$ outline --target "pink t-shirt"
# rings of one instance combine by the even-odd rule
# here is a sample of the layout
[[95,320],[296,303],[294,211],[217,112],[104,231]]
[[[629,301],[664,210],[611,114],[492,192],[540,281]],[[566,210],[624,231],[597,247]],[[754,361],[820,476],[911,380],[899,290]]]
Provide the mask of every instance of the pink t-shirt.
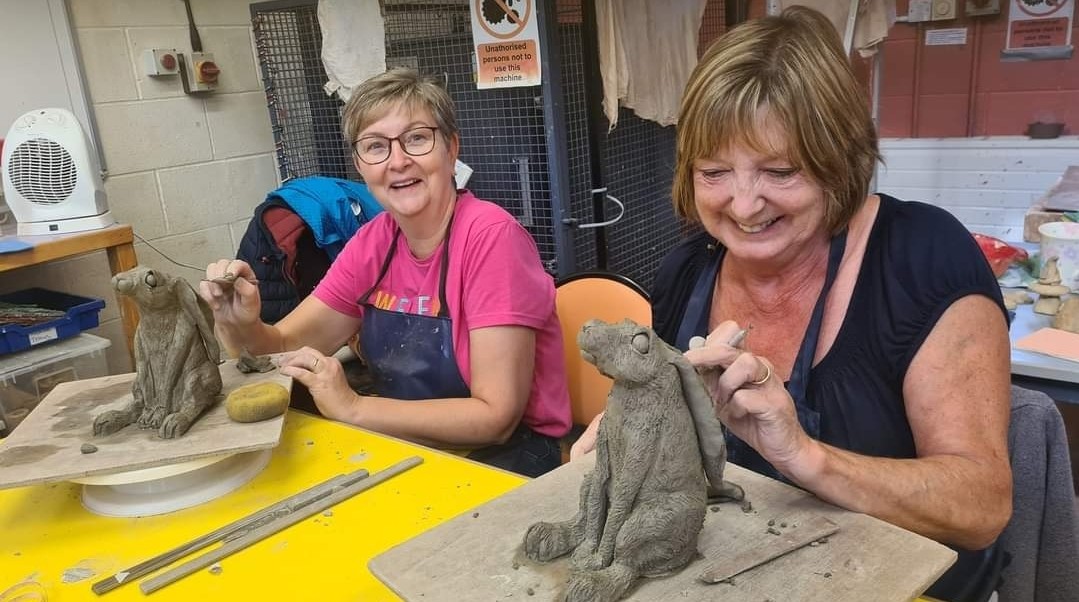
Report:
[[[450,253],[446,283],[446,295],[452,325],[455,357],[464,382],[471,386],[469,331],[474,328],[513,325],[530,327],[536,334],[535,365],[530,397],[521,421],[537,432],[557,438],[568,432],[571,417],[563,353],[561,329],[555,310],[555,291],[552,278],[543,270],[536,245],[530,235],[510,214],[495,204],[478,199],[466,190],[458,195],[450,236]],[[362,317],[363,308],[356,302],[374,283],[398,225],[385,211],[366,224],[350,239],[312,294],[335,310],[351,316]],[[439,270],[444,247],[440,246],[432,256],[420,261],[413,256],[403,234],[386,275],[372,294],[368,302],[383,309],[435,316],[439,308]]]

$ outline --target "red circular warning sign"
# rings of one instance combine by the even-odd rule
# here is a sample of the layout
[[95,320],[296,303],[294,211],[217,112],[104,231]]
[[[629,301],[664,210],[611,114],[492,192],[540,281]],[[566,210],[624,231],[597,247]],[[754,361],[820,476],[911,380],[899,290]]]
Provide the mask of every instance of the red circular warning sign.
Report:
[[477,20],[485,32],[496,39],[512,39],[522,32],[532,16],[532,8],[533,0],[474,0]]

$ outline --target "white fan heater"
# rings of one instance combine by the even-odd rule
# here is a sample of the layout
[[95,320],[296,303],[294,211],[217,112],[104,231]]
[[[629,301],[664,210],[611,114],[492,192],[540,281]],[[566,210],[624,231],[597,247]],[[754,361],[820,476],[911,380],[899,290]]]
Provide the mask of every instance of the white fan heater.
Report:
[[7,134],[0,160],[5,201],[18,223],[17,235],[35,235],[74,232],[103,228],[115,222],[108,209],[96,154],[92,150],[86,135],[77,118],[68,109],[48,108],[31,111],[17,118]]

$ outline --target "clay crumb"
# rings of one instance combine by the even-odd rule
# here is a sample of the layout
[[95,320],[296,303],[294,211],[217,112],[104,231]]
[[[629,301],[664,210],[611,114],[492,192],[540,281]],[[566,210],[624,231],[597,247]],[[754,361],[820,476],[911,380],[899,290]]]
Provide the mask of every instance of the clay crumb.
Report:
[[473,518],[478,518],[479,514],[478,512],[474,512],[472,515]]
[[787,528],[788,524],[785,522],[781,522],[780,525],[781,528]]
[[775,525],[775,521],[774,519],[770,519],[767,523],[768,526],[770,527]]
[[535,594],[534,589],[530,587],[529,586],[526,590],[526,594],[529,596],[534,596]]
[[710,508],[711,512],[718,512],[721,510],[720,509],[719,505],[712,505]]
[[819,539],[818,542],[823,545],[828,543],[828,538],[826,537]]
[[215,563],[209,568],[209,572],[214,575],[218,575],[222,572],[222,568],[220,564],[219,563]]
[[98,451],[98,447],[90,443],[83,443],[80,448],[80,452],[83,454],[91,454]]
[[333,514],[332,510],[327,510],[322,513],[322,515],[325,517],[331,517],[334,515]]
[[826,578],[830,578],[832,575],[832,573],[828,572],[826,572],[822,575]]
[[512,567],[514,570],[518,570],[520,566],[520,564],[516,561],[514,561],[512,565]]
[[767,533],[778,536],[780,533],[778,530],[773,527],[769,527],[767,530]]
[[813,541],[808,544],[810,548],[811,547],[817,547],[820,545],[818,541]]
[[747,500],[741,503],[741,509],[743,513],[749,513],[753,511],[753,507],[751,502]]
[[312,440],[308,440],[304,443],[309,446],[310,446],[314,445],[314,441]]

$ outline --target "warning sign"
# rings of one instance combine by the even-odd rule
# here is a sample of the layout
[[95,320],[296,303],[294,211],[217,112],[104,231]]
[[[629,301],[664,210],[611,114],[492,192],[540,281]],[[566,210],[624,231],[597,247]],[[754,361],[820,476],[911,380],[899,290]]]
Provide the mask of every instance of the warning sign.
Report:
[[482,89],[539,85],[541,76],[537,21],[535,0],[472,0],[470,4],[477,76],[477,88]]
[[1006,49],[1021,49],[1065,47],[1070,45],[1075,0],[1011,0],[1007,45]]

